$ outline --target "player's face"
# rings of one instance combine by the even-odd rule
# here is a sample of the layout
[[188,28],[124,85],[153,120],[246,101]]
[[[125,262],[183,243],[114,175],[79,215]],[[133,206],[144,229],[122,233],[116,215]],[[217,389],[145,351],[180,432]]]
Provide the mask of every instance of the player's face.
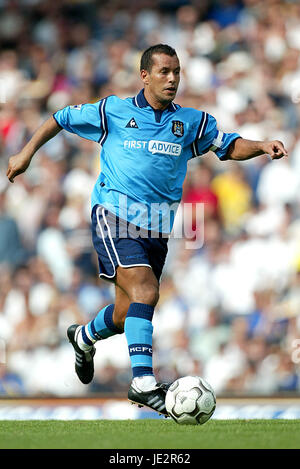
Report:
[[171,56],[161,53],[152,55],[153,64],[150,72],[143,70],[141,75],[145,85],[145,92],[147,89],[147,95],[159,103],[164,104],[168,104],[175,98],[180,80],[180,65],[177,55]]

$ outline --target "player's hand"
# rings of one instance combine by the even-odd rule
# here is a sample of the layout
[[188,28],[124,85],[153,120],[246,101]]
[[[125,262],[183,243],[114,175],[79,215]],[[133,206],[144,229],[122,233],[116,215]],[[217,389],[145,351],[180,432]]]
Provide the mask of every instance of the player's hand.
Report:
[[17,154],[10,157],[9,160],[7,172],[6,174],[8,178],[11,183],[14,183],[14,178],[18,175],[24,172],[25,172],[29,165],[31,160],[27,155],[21,152]]
[[265,142],[264,141],[262,151],[263,149],[264,153],[269,155],[272,160],[277,159],[279,159],[283,157],[288,156],[287,150],[285,148],[282,142],[276,140],[274,141]]

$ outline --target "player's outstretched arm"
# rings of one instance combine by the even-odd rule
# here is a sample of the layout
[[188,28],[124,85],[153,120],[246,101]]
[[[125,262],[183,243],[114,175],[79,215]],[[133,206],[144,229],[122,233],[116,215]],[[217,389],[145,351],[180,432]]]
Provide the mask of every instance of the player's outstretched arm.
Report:
[[276,140],[274,141],[254,141],[241,138],[237,138],[231,145],[228,151],[227,155],[228,159],[241,161],[250,159],[260,155],[267,154],[272,159],[279,159],[285,156],[288,156],[287,150],[285,148],[282,142]]
[[29,142],[25,146],[19,153],[10,157],[9,160],[7,172],[6,174],[10,182],[13,183],[16,176],[26,171],[30,163],[32,158],[38,149],[44,144],[56,135],[62,128],[57,123],[53,116],[52,116],[44,122],[33,135]]

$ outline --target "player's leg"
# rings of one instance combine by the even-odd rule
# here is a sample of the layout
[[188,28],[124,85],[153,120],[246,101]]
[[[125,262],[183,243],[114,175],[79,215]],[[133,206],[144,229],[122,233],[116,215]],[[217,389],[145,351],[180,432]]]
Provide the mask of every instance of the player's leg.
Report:
[[145,303],[155,307],[159,299],[159,283],[151,268],[146,266],[134,266],[125,268],[119,266],[116,275],[116,286],[120,287],[126,294],[130,303],[135,302]]
[[114,324],[120,331],[124,332],[124,324],[125,320],[130,304],[130,300],[127,294],[119,285],[115,284],[115,303],[112,318]]
[[[120,315],[126,315],[130,303],[126,294],[122,289],[116,286],[116,293],[115,304],[107,305],[99,311],[95,318],[86,325],[82,326],[75,324],[68,328],[67,335],[75,353],[75,370],[79,378],[84,384],[88,384],[93,379],[94,373],[94,364],[93,359],[96,350],[94,346],[95,342],[112,336],[123,331],[123,326],[119,330],[117,322],[115,325],[113,317],[115,311]],[[99,276],[114,283],[117,265],[117,261],[110,240],[107,235],[108,231],[106,224],[106,218],[104,221],[102,208],[97,205],[93,207],[91,220],[92,222],[92,236],[93,244],[98,256],[99,270]]]
[[128,395],[129,400],[140,405],[146,405],[161,413],[166,414],[165,403],[166,385],[158,385],[154,376],[152,360],[152,336],[153,332],[152,319],[154,313],[154,309],[159,299],[159,283],[151,268],[147,267],[137,267],[125,268],[117,267],[116,284],[125,291],[130,301],[130,305],[127,312],[126,317],[119,317],[120,323],[124,320],[124,329],[127,341],[132,370],[133,378]]
[[152,319],[154,313],[154,309],[158,301],[159,295],[159,284],[151,268],[142,266],[127,268],[117,267],[116,283],[121,289],[125,290],[130,302],[126,316],[119,317],[120,322],[123,322],[125,334],[127,340],[132,369],[133,378],[148,377],[148,379],[138,380],[146,391],[153,388],[156,383],[153,372],[152,361],[152,336],[153,332]]
[[107,305],[99,311],[95,318],[87,324],[82,326],[75,324],[69,327],[67,333],[69,339],[75,351],[75,370],[81,382],[87,384],[92,381],[94,374],[94,361],[95,349],[94,344],[99,340],[103,340],[117,334],[124,333],[123,322],[117,319],[115,323],[114,315],[118,318],[125,318],[130,304],[128,296],[117,284],[115,287],[115,304]]
[[118,318],[126,317],[126,316],[130,303],[128,296],[118,285],[115,285],[115,303],[107,305],[100,310],[94,319],[90,321],[87,325],[82,327],[81,331],[78,336],[78,340],[79,344],[83,350],[88,350],[88,347],[92,346],[96,341],[105,339],[114,335],[119,334],[124,332],[123,322]]

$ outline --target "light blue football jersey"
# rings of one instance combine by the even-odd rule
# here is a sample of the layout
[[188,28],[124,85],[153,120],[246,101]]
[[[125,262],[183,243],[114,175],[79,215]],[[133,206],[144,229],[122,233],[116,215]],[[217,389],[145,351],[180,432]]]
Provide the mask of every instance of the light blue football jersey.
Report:
[[93,189],[91,200],[92,207],[96,204],[100,204],[119,217],[145,229],[165,233],[171,232],[176,212],[182,196],[182,187],[186,175],[188,160],[206,153],[211,149],[221,160],[225,160],[230,143],[241,136],[236,133],[225,133],[218,129],[215,118],[210,114],[191,108],[180,107],[172,102],[165,111],[154,110],[145,99],[143,89],[139,94],[132,98],[121,99],[115,95],[109,96],[95,103],[70,106],[56,112],[53,117],[63,129],[99,143],[101,147],[100,160],[101,171]]

